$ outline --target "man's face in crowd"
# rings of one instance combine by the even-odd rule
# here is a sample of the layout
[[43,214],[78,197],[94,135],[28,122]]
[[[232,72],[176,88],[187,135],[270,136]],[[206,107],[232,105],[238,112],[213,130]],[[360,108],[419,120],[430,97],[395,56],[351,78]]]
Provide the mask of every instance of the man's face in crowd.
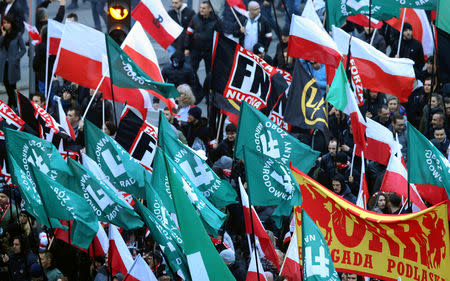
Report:
[[51,260],[43,253],[40,253],[39,256],[40,256],[41,266],[45,269],[49,268],[51,264]]
[[170,112],[169,110],[164,110],[163,112],[165,116],[170,123],[172,122],[174,117]]
[[446,115],[450,115],[450,103],[445,103],[445,111]]
[[249,17],[253,19],[253,18],[257,17],[260,13],[260,8],[259,4],[255,3],[256,4],[248,8],[249,13]]
[[433,128],[438,127],[443,127],[444,123],[442,119],[441,119],[439,114],[433,114],[431,123],[432,123]]
[[226,132],[227,139],[231,142],[235,141],[236,136],[236,132]]
[[332,180],[332,186],[333,190],[336,194],[340,194],[342,190],[342,187],[340,181],[334,180]]
[[379,114],[380,120],[383,122],[387,122],[389,119],[389,113],[390,113],[388,109],[386,109],[382,108],[380,113]]
[[424,83],[424,92],[428,94],[431,92],[431,80],[425,80]]
[[201,3],[200,5],[199,14],[204,17],[208,18],[212,10],[210,6],[206,3]]
[[13,251],[15,254],[19,254],[21,251],[21,247],[20,240],[18,239],[14,239],[13,242]]
[[369,93],[370,99],[374,100],[377,99],[378,93],[378,92],[369,91]]
[[405,120],[403,119],[399,120],[396,120],[395,124],[393,121],[393,127],[394,131],[398,133],[402,132],[405,126]]
[[436,130],[434,132],[434,138],[438,140],[441,143],[445,140],[446,136],[445,131],[442,127],[442,129]]
[[328,150],[331,156],[336,156],[337,150],[337,144],[334,140],[333,142],[330,142],[328,146]]
[[282,35],[281,38],[283,43],[288,43],[289,40],[289,36],[287,35]]
[[0,205],[4,206],[5,205],[8,203],[9,199],[7,195],[3,193],[0,193]]
[[183,3],[183,1],[181,0],[172,0],[172,5],[173,9],[177,10],[180,9]]
[[407,29],[403,31],[403,39],[407,40],[411,40],[413,36],[412,35],[412,31],[411,29]]
[[41,107],[43,107],[44,104],[39,96],[33,96],[32,99],[33,102]]
[[67,113],[67,118],[69,122],[72,125],[70,126],[75,126],[79,120],[79,117],[76,115],[74,110],[69,110]]

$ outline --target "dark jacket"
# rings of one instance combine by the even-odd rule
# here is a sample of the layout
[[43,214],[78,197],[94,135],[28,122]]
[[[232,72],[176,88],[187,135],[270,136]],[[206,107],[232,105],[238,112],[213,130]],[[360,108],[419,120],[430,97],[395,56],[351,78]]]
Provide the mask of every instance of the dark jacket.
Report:
[[444,138],[446,139],[442,143],[438,141],[440,140],[434,139],[431,140],[431,141],[436,148],[447,158],[448,156],[447,152],[450,144],[450,140],[448,138]]
[[196,124],[189,123],[186,125],[182,126],[182,131],[187,140],[188,144],[188,146],[192,146],[196,138],[198,138],[203,141],[205,147],[208,147],[209,140],[213,137],[210,129],[208,126],[208,121],[206,118],[202,117]]
[[184,30],[183,31],[180,35],[172,44],[172,46],[178,50],[183,50],[184,48],[184,43],[186,35],[186,30],[193,17],[195,13],[192,9],[188,8],[186,4],[183,4],[181,8],[179,14],[176,10],[172,9],[168,11],[169,16],[174,20],[180,25],[182,26]]
[[355,204],[357,199],[352,193],[349,187],[344,181],[340,180],[339,181],[341,184],[341,192],[336,195],[338,195],[347,200],[350,202]]
[[16,253],[9,254],[9,260],[7,264],[9,271],[12,276],[14,281],[31,281],[31,276],[29,271],[32,264],[37,262],[36,256],[31,252],[28,251],[24,253],[14,254]]
[[377,97],[374,101],[369,97],[366,99],[364,99],[364,104],[360,107],[360,111],[364,117],[367,112],[371,113],[373,117],[377,116],[379,109],[382,105],[386,103],[386,99],[384,94],[382,93],[378,93]]
[[[61,5],[59,7],[56,16],[52,19],[54,20],[62,23],[63,19],[64,21],[65,11],[65,6]],[[36,22],[36,28],[37,28],[40,33],[41,31],[43,26],[47,25],[48,24],[48,20],[44,20],[46,21],[42,21]],[[39,4],[39,5],[37,8],[37,9],[42,8],[47,8],[51,2],[50,0],[46,0]]]
[[[399,57],[404,58],[409,58],[415,62],[414,67],[415,72],[417,77],[420,73],[425,63],[424,58],[423,48],[421,42],[413,38],[410,40],[406,40],[402,39],[400,48]],[[394,44],[391,53],[392,58],[396,55],[398,46],[398,40]]]
[[211,13],[207,19],[197,13],[192,19],[186,32],[187,36],[185,37],[184,48],[191,51],[193,50],[202,51],[210,51],[212,48],[212,44],[214,31],[218,22]]
[[[384,37],[377,31],[376,30],[375,36],[371,45],[380,51],[384,53],[386,52],[386,43]],[[372,39],[373,33],[369,34],[363,31],[363,32],[356,35],[356,37],[364,41],[369,44],[371,44],[370,43]]]
[[223,156],[227,156],[231,158],[233,157],[233,149],[235,142],[230,142],[227,137],[218,145],[217,149],[210,149],[208,158],[212,161],[213,164],[215,162]]
[[7,73],[8,81],[11,85],[15,83],[21,79],[20,62],[21,57],[25,55],[26,51],[24,43],[22,37],[19,32],[14,38],[10,40],[8,47],[6,49],[6,38],[0,35],[0,79],[3,79],[4,75],[5,67],[6,62],[8,62],[8,66]]
[[412,92],[408,99],[408,102],[405,104],[408,120],[414,127],[419,128],[421,117],[422,119],[423,108],[425,107],[426,103],[426,98],[427,98],[423,89],[423,87],[419,87]]
[[[262,44],[265,48],[267,52],[269,46],[272,39],[272,32],[270,26],[263,16],[261,14],[255,19],[258,23],[258,42]],[[246,34],[241,33],[239,29],[239,32],[234,34],[235,36],[239,38],[239,43],[242,47],[244,45],[245,35]],[[243,26],[245,27],[249,19],[248,17],[241,17],[240,19]],[[249,50],[252,51],[254,50]]]
[[[25,13],[26,13],[25,9],[18,0],[16,0],[12,5],[7,14],[9,16],[10,16],[15,19],[20,33],[24,33],[24,26],[23,22],[25,21]],[[1,1],[0,4],[0,14],[2,15],[2,19],[5,14],[5,9],[6,11],[7,4],[5,1]]]

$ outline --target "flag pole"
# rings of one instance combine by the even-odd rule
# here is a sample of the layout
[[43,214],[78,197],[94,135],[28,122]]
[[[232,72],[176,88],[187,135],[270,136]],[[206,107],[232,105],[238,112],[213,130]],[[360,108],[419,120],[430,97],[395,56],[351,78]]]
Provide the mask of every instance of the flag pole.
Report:
[[221,129],[222,125],[223,117],[223,113],[220,113],[219,122],[218,131],[217,129],[216,137],[216,141],[218,141],[220,133],[221,133],[222,127]]
[[[84,120],[91,105],[98,91],[106,76],[107,75],[104,75],[97,86],[89,102],[81,119],[82,120]],[[109,70],[108,71],[109,73]]]
[[372,0],[369,0],[369,21],[368,26],[369,24],[368,28],[369,26],[369,35],[371,31],[370,28],[371,30],[371,26],[372,10]]
[[406,8],[403,8],[403,13],[401,26],[399,38],[398,42],[398,46],[396,56],[397,58],[399,55],[400,49],[402,37],[404,23],[406,12]]
[[228,1],[227,4],[229,7],[237,22],[240,28],[244,27],[243,26],[238,17],[236,14],[236,13],[232,7],[228,4]]
[[45,71],[45,87],[44,89],[46,97],[46,108],[48,111],[48,107],[49,97],[47,97],[51,94],[48,91],[48,69],[49,51],[49,43],[48,28],[47,30],[47,39],[46,54]]

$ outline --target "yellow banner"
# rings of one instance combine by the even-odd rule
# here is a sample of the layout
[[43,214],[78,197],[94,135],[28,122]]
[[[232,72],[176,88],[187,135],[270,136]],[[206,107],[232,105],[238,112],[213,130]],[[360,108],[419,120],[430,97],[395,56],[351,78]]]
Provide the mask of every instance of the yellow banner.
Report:
[[[354,273],[364,276],[388,280],[396,280],[401,276],[401,280],[436,281],[450,280],[450,266],[449,229],[446,204],[441,204],[414,214],[402,215],[383,215],[362,209],[336,195],[293,167],[292,171],[300,186],[303,202],[301,207],[305,209],[320,229],[328,244],[336,271]],[[301,216],[300,207],[295,208],[298,239],[298,244],[301,248]]]

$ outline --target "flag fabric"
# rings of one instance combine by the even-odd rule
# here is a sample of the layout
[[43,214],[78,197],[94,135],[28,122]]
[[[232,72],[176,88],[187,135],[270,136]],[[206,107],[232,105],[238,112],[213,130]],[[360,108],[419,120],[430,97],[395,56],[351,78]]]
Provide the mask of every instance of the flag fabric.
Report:
[[289,281],[294,280],[301,280],[301,271],[299,259],[299,249],[297,237],[297,232],[294,228],[294,231],[289,244],[280,273],[280,275],[286,276]]
[[436,46],[436,52],[437,74],[440,82],[446,83],[450,82],[450,55],[448,51],[450,48],[450,24],[448,25],[449,32],[446,31],[437,27],[435,28],[437,45]]
[[[68,164],[73,174],[73,176],[69,178],[67,186],[74,192],[84,198],[88,202],[94,213],[100,221],[112,223],[126,230],[130,230],[139,228],[143,226],[143,222],[140,220],[139,216],[127,202],[123,198],[115,187],[104,182],[94,173],[72,159],[68,158]],[[93,164],[90,165],[96,165],[96,163],[86,155],[83,155],[83,162],[89,161]]]
[[275,67],[271,66],[250,51],[219,33],[215,32],[213,40],[212,77],[212,89],[223,94],[226,99],[230,99],[236,102],[240,102],[245,101],[259,110],[263,109],[268,113],[275,105],[280,97],[287,89],[288,85],[282,75],[277,71]]
[[[430,23],[427,16],[426,12],[424,10],[420,9],[402,8],[402,10],[400,18],[394,18],[385,22],[395,29],[400,32],[403,18],[403,14],[406,12],[404,18],[404,22],[411,24],[413,31],[413,37],[417,40],[422,43],[423,51],[426,56],[432,56],[434,49],[434,38]],[[419,2],[418,0],[413,2]]]
[[[392,151],[395,151],[396,143],[394,139],[391,131],[379,123],[367,117],[366,124],[367,126],[365,130],[366,138],[366,145],[365,152],[364,156],[368,159],[377,162],[386,166],[388,164]],[[357,148],[356,155],[361,156],[361,149]]]
[[288,167],[281,162],[271,157],[244,146],[244,162],[249,192],[250,204],[258,206],[278,206],[273,213],[272,216],[278,227],[281,227],[282,216],[289,216],[292,210],[293,206],[301,204],[302,198],[296,181],[290,172]]
[[36,45],[41,43],[42,41],[42,39],[36,27],[29,24],[25,21],[23,23],[31,39],[31,44],[35,46]]
[[330,252],[327,243],[318,227],[305,210],[302,207],[301,211],[302,255],[303,273],[303,277],[305,281],[315,280],[316,281],[323,280],[330,281],[339,281],[340,279],[334,267]]
[[[159,132],[160,137],[158,143],[164,151],[183,171],[183,175],[188,179],[202,192],[205,197],[219,209],[223,208],[230,204],[236,203],[237,194],[228,181],[220,179],[203,159],[201,158],[190,148],[182,143],[170,133],[174,131],[171,128],[169,132],[167,130],[160,129]],[[163,123],[168,122],[162,112],[160,112],[160,124]]]
[[[323,30],[325,30],[325,29],[322,22],[317,14],[315,7],[315,5],[312,0],[307,0],[304,7],[301,15],[302,17],[310,19],[312,21]],[[292,27],[292,22],[291,25]]]
[[109,179],[110,182],[117,188],[135,196],[140,198],[144,198],[146,185],[150,183],[150,179],[151,175],[137,160],[133,158],[116,141],[99,129],[93,124],[87,120],[85,120],[84,130],[86,147],[86,154],[96,162]]
[[247,8],[245,5],[242,0],[226,0],[227,4],[232,8],[234,9],[242,15],[246,16],[248,13]]
[[269,260],[279,269],[280,267],[278,257],[273,244],[265,229],[260,220],[258,215],[255,210],[253,206],[251,206],[251,215],[250,212],[250,205],[249,201],[248,196],[243,186],[240,177],[239,179],[239,185],[244,216],[245,225],[246,233],[251,234],[254,232],[255,237],[259,242],[261,249],[264,254],[265,258]]
[[351,38],[350,40],[347,57],[346,71],[348,79],[349,80],[351,81],[351,86],[354,91],[358,106],[362,106],[364,103],[364,94],[363,96],[364,89],[362,83],[360,74],[355,62],[351,55]]
[[369,27],[369,19],[370,21],[370,27],[376,29],[380,29],[383,25],[383,21],[380,21],[371,17],[370,19],[367,15],[358,14],[360,15],[349,16],[346,20],[357,24],[364,27]]
[[252,248],[249,267],[247,271],[246,280],[244,281],[267,281],[266,276],[265,278],[264,270],[262,266],[258,252],[258,250],[253,247]]
[[64,130],[64,131],[68,133],[73,140],[77,139],[76,138],[75,133],[70,123],[62,106],[61,97],[55,96],[54,97],[55,102],[56,100],[57,106],[59,120],[58,121],[61,126]]
[[[450,166],[449,162],[445,157],[431,142],[409,123],[407,124],[408,142],[408,178],[408,182],[416,184],[419,191],[424,199],[430,202],[436,202],[437,197],[444,197],[439,195],[443,193],[442,190],[445,190],[447,194],[447,200],[450,196]],[[427,189],[429,190],[426,192],[420,192]],[[420,185],[428,185],[423,187]]]
[[108,252],[108,268],[110,269],[113,276],[119,272],[125,275],[127,275],[133,264],[133,259],[129,250],[122,236],[118,230],[117,226],[110,224],[109,227],[109,242],[110,244]]
[[335,67],[337,67],[342,57],[337,45],[326,31],[320,26],[319,26],[313,21],[308,18],[294,15],[293,14],[290,28],[288,48],[288,56],[301,58],[304,59]]
[[152,164],[154,158],[157,145],[157,140],[158,136],[157,132],[157,128],[145,121],[137,115],[130,109],[126,108],[121,118],[116,134],[115,139],[130,155],[141,163],[146,169],[151,170]]
[[360,207],[360,208],[367,209],[367,204],[370,197],[369,193],[366,179],[364,151],[361,154],[361,168],[360,185],[356,203],[356,205]]
[[168,173],[164,158],[165,158],[164,153],[162,149],[156,146],[153,168],[153,172],[152,176],[151,181],[152,186],[159,187],[165,187],[163,188],[156,188],[154,189],[158,194],[160,198],[164,203],[165,208],[171,213],[174,213],[175,211],[173,204],[172,198],[168,181]]
[[[156,82],[164,82],[159,66],[158,59],[151,43],[142,26],[139,22],[136,22],[128,34],[121,46],[124,51],[142,70]],[[149,91],[140,89],[139,91],[143,95],[145,103],[150,98],[148,93],[156,97],[165,103],[171,112],[177,107],[173,98],[167,98],[155,91]],[[146,103],[145,108],[149,107],[151,105]],[[143,119],[147,118],[143,114]]]
[[424,10],[436,10],[437,6],[438,0],[419,0],[421,1],[413,0],[372,0],[374,5],[378,5],[382,7],[384,9],[398,9],[402,7],[409,8],[419,9]]
[[21,119],[5,102],[1,101],[0,102],[0,117],[4,119],[8,126],[8,127],[13,128],[20,131],[24,130],[26,126],[26,122]]
[[285,109],[284,118],[286,122],[292,125],[307,129],[320,129],[326,137],[328,134],[328,116],[324,96],[315,82],[317,81],[311,77],[301,64],[299,60],[296,59],[293,76],[293,82],[290,87]]
[[[351,44],[351,54],[355,62],[360,74],[362,83],[364,87],[376,92],[381,92],[397,96],[401,102],[406,102],[413,89],[413,84],[415,77],[413,65],[415,64],[412,60],[405,58],[390,58],[369,44],[357,38],[352,37]],[[346,56],[348,52],[350,35],[341,29],[333,27],[333,38],[337,45],[340,52]]]
[[48,19],[47,30],[47,51],[48,55],[57,55],[61,40],[63,32],[64,26],[64,24],[52,19]]
[[348,16],[356,15],[361,14],[365,15],[369,15],[369,9],[372,17],[378,20],[385,20],[390,19],[393,17],[399,17],[400,13],[400,9],[385,9],[379,5],[372,4],[371,9],[369,6],[370,1],[346,0],[326,0],[326,15],[327,29],[331,30],[332,26],[341,27],[345,22]]
[[157,280],[154,274],[150,268],[147,262],[142,258],[140,254],[138,254],[132,265],[130,270],[126,276],[125,276],[124,280],[131,281],[157,281]]
[[234,155],[236,158],[243,159],[243,146],[255,150],[280,161],[287,166],[291,160],[293,165],[307,173],[313,166],[319,154],[310,147],[302,143],[278,126],[255,108],[245,102],[241,104],[240,119],[246,122],[239,122],[235,144]]
[[183,27],[178,24],[169,16],[160,0],[143,0],[132,10],[131,16],[137,21],[141,23],[143,27],[153,38],[156,41],[166,50],[173,42],[183,31]]
[[[184,280],[190,280],[189,275],[189,270],[186,258],[183,252],[183,242],[179,230],[175,227],[172,231],[164,222],[165,220],[172,219],[165,217],[165,212],[162,216],[162,220],[158,219],[156,214],[153,213],[138,200],[135,200],[137,209],[149,230],[151,235],[155,241],[161,248],[166,261],[173,272],[179,276]],[[173,231],[177,231],[178,233],[174,235]],[[146,204],[152,203],[150,201]]]
[[436,18],[436,27],[444,31],[448,34],[450,33],[450,20],[448,16],[448,12],[450,9],[450,2],[445,0],[439,0],[438,3]]
[[204,228],[197,214],[190,201],[196,197],[192,190],[186,195],[185,188],[178,171],[172,166],[168,175],[172,195],[176,211],[177,218],[184,245],[184,249],[188,263],[191,277],[192,280],[200,280],[204,281],[213,280],[226,281],[235,279],[227,267],[219,254],[213,245]]
[[[350,272],[360,275],[383,280],[395,280],[400,276],[406,280],[411,280],[417,267],[417,279],[428,277],[432,274],[441,280],[450,278],[450,261],[447,257],[450,253],[447,208],[446,204],[441,204],[416,213],[404,215],[392,215],[380,214],[364,210],[343,199],[298,170],[291,168],[293,173],[299,183],[303,198],[302,209],[308,212],[322,233],[332,255],[335,269],[340,272]],[[296,207],[295,211],[298,219],[300,209]],[[397,268],[401,268],[403,263],[405,270],[398,271]],[[412,269],[407,272],[406,267]]]

